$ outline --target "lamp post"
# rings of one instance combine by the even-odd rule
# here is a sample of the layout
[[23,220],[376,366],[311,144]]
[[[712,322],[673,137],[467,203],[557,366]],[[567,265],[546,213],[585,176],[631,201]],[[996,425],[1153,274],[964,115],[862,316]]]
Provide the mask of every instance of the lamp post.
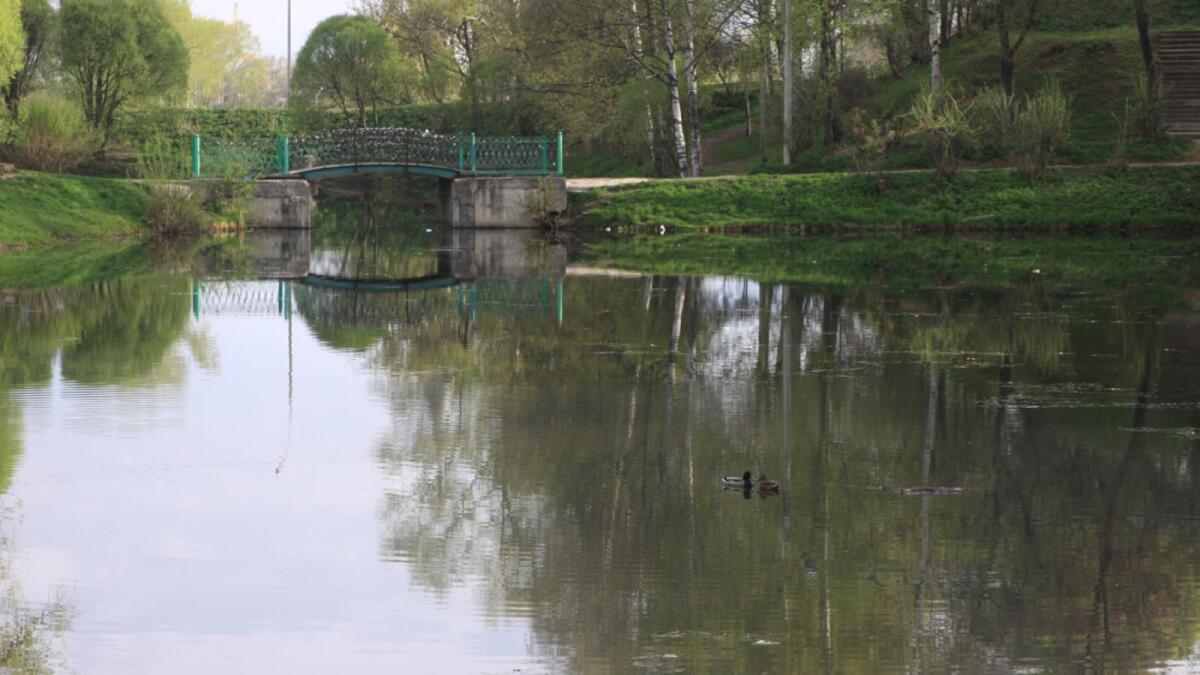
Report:
[[291,0],[287,0],[287,70],[286,91],[287,99],[290,99],[292,76],[292,4]]

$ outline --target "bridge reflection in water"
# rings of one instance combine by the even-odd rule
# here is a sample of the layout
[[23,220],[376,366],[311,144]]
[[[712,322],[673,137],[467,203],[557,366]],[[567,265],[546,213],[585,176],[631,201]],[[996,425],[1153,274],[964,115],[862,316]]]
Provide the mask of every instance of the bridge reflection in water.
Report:
[[478,230],[445,228],[435,236],[427,236],[397,250],[381,251],[380,242],[368,233],[357,233],[341,246],[312,246],[309,231],[286,230],[257,233],[250,238],[255,280],[195,279],[192,290],[192,312],[197,319],[203,315],[278,316],[288,319],[297,310],[311,323],[389,329],[454,318],[461,322],[462,340],[468,340],[479,313],[544,315],[562,325],[564,313],[563,279],[566,273],[567,254],[564,246],[545,243],[531,230]]

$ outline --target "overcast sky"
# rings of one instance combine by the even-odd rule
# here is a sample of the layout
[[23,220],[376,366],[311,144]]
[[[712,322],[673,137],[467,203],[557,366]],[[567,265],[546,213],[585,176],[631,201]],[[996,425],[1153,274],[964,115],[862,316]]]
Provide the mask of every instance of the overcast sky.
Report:
[[[192,14],[229,21],[233,18],[235,3],[242,20],[247,21],[261,41],[264,55],[285,56],[287,52],[287,0],[191,0]],[[353,13],[354,0],[292,0],[292,12],[293,52],[298,52],[309,34],[321,20],[333,15]]]

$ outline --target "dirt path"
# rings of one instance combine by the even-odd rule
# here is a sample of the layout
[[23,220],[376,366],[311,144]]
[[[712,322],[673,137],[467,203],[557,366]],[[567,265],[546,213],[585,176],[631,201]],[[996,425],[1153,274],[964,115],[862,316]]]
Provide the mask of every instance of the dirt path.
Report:
[[747,175],[753,163],[753,157],[722,162],[716,159],[716,148],[720,145],[735,139],[744,139],[744,126],[737,126],[701,138],[701,150],[704,173],[707,176],[732,175]]

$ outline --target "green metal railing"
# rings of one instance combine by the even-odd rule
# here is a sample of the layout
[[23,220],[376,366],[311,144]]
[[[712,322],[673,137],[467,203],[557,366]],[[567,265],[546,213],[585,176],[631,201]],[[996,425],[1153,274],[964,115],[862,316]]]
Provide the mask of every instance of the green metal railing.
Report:
[[562,175],[564,158],[562,132],[552,136],[518,137],[479,137],[474,134],[447,135],[408,129],[353,129],[298,136],[235,142],[207,140],[192,136],[192,174],[197,177],[234,173],[253,176],[288,175],[324,167],[376,165],[418,166],[476,175]]

